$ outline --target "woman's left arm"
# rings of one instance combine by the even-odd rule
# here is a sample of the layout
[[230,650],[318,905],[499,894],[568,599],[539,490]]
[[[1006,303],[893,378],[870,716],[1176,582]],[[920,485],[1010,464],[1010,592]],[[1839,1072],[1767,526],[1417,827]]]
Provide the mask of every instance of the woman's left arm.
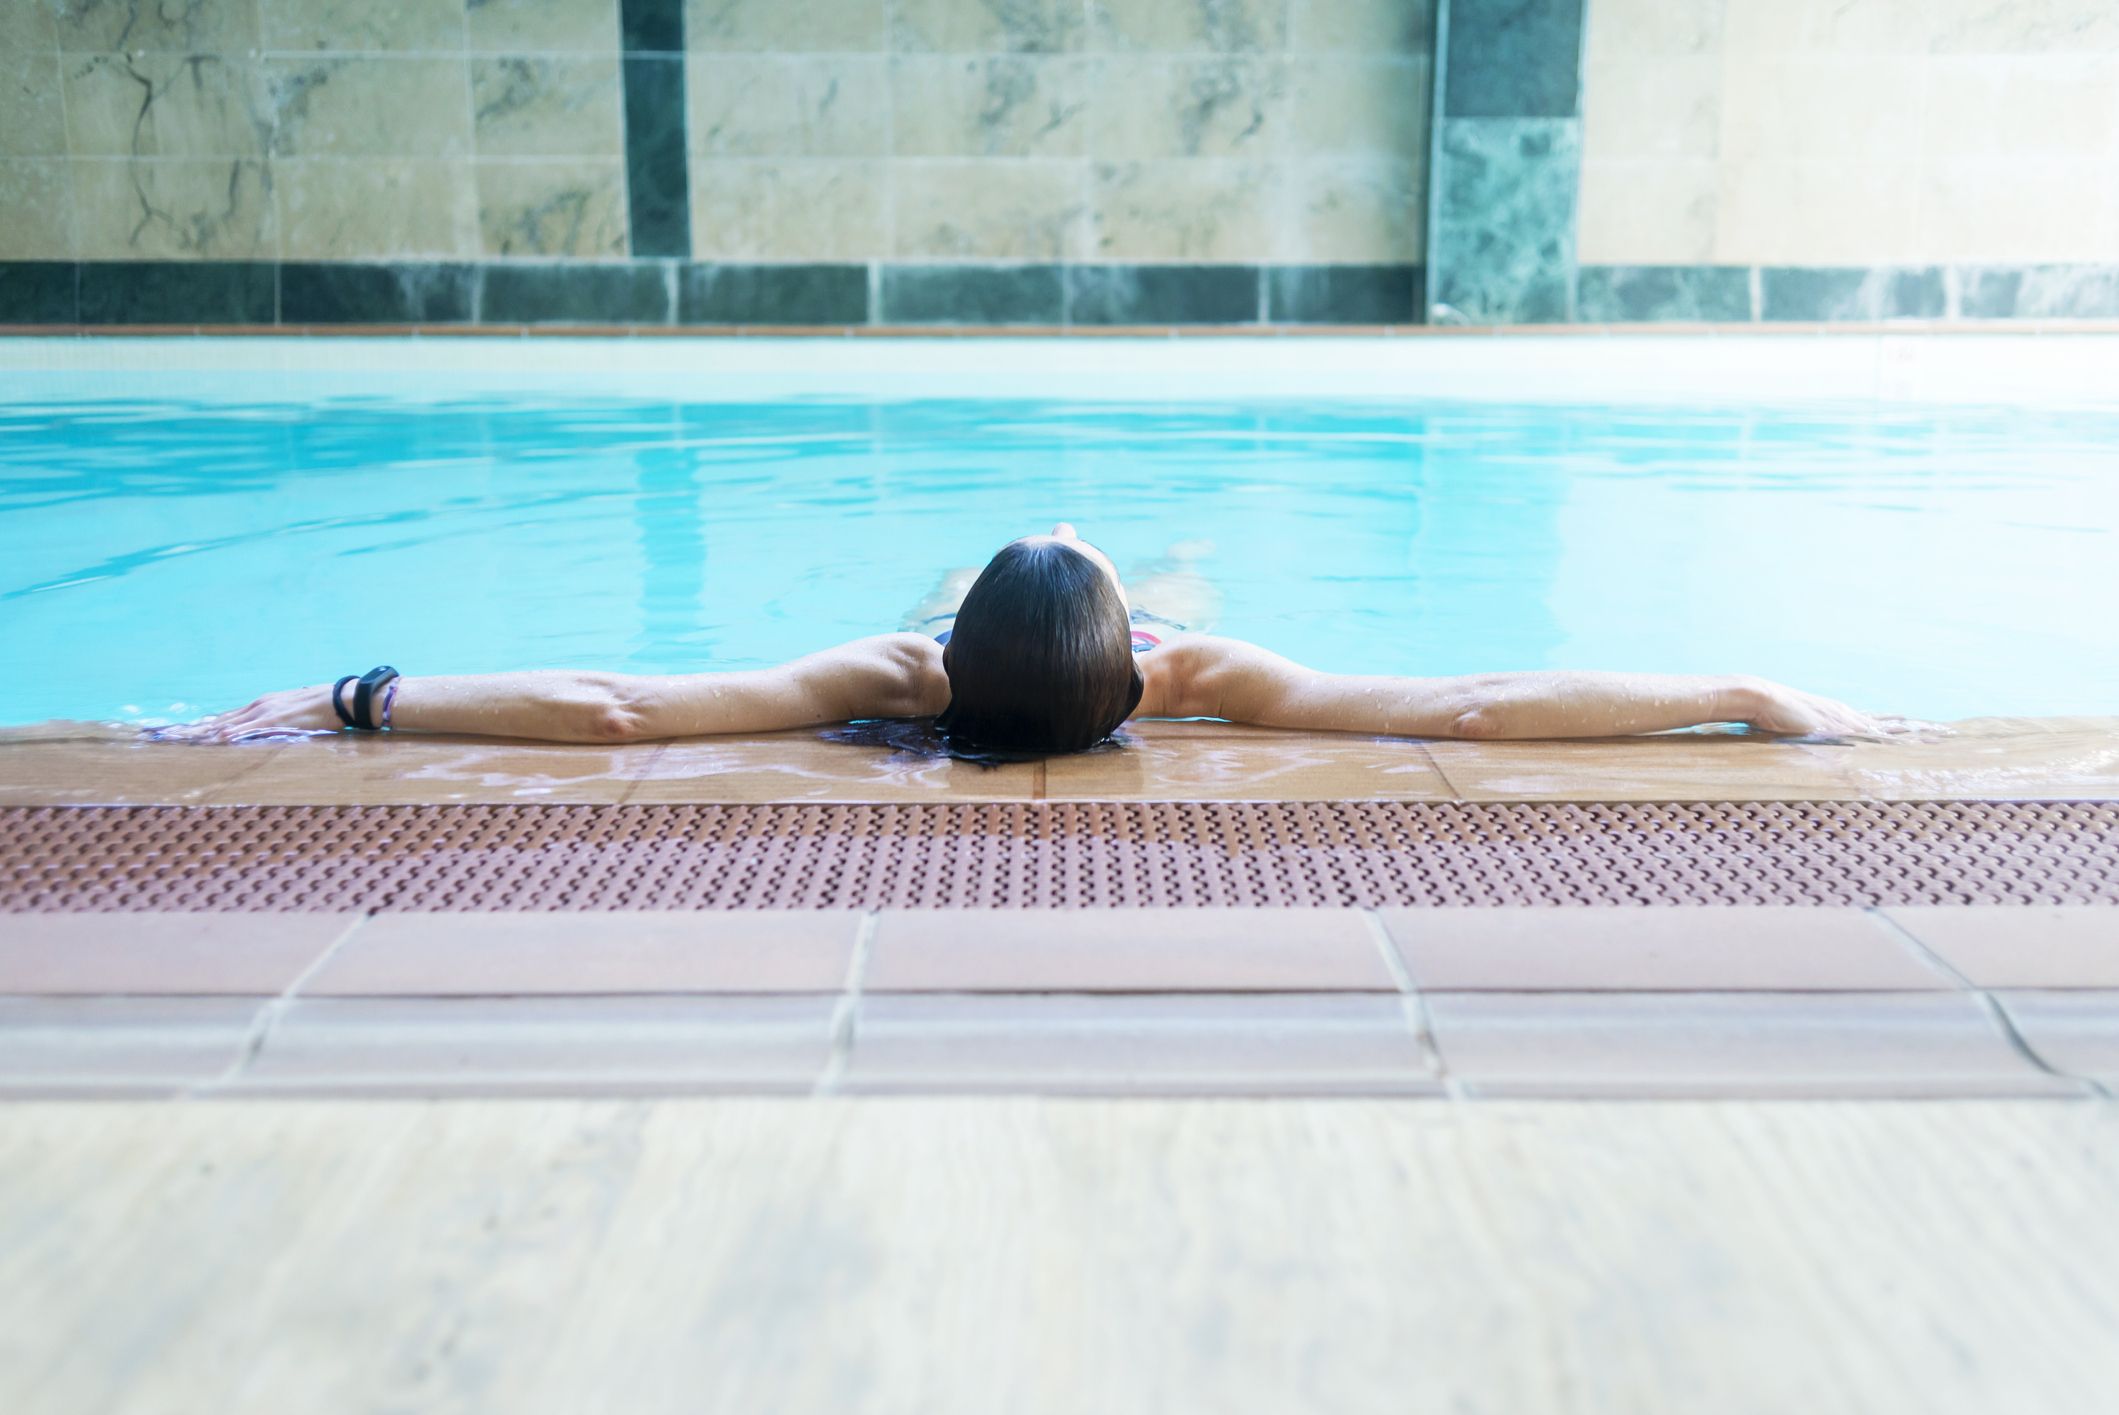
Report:
[[[867,637],[765,669],[664,676],[558,671],[399,678],[390,714],[392,731],[463,734],[575,743],[608,743],[774,730],[864,718],[938,714],[948,701],[938,646],[919,634],[899,633]],[[169,739],[224,742],[261,735],[338,729],[328,684],[268,694],[243,708],[154,734]]]

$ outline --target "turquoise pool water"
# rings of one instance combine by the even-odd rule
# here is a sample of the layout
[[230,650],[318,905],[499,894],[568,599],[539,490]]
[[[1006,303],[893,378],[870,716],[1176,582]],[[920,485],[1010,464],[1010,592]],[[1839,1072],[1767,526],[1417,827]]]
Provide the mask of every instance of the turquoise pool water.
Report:
[[582,666],[658,672],[763,665],[850,637],[891,629],[947,568],[979,564],[1002,541],[1068,518],[1127,569],[1180,540],[1210,539],[1229,632],[1328,670],[1436,674],[1537,667],[1759,673],[1884,712],[1930,717],[2119,712],[2119,414],[1981,410],[1691,408],[1659,410],[1319,401],[1184,405],[925,401],[686,405],[665,400],[327,399],[297,405],[139,398],[114,376],[106,398],[0,396],[0,721],[178,719],[386,661],[409,673]]

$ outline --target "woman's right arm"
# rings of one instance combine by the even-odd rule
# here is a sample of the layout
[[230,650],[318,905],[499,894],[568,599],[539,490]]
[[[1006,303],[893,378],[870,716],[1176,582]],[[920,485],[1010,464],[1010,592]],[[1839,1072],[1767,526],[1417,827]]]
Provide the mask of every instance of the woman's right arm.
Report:
[[[765,731],[872,717],[914,716],[940,712],[948,700],[938,646],[919,634],[873,635],[765,669],[684,675],[630,675],[577,670],[399,678],[391,712],[392,731],[478,735],[561,742],[617,742]],[[168,739],[222,742],[268,734],[335,731],[340,725],[330,702],[329,684],[267,694],[243,708],[154,734]]]
[[1322,673],[1243,641],[1198,635],[1183,643],[1173,716],[1215,717],[1261,725],[1435,738],[1546,739],[1631,735],[1720,722],[1739,722],[1780,734],[1886,735],[1886,722],[1838,702],[1750,676],[1541,671],[1430,678]]

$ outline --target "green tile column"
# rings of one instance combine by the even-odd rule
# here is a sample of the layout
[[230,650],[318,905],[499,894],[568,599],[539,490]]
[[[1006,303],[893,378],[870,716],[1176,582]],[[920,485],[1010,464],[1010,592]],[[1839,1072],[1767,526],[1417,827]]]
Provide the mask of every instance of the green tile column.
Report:
[[1575,230],[1580,168],[1581,58],[1585,0],[1443,0],[1438,21],[1437,60],[1441,70],[1431,140],[1428,251],[1429,320],[1434,323],[1509,324],[1565,322],[1575,317]]

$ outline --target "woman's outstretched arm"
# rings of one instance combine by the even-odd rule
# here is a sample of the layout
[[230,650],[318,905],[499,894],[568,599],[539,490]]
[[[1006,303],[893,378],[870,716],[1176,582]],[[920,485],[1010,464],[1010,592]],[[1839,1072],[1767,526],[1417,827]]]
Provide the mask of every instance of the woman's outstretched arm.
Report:
[[1630,735],[1717,722],[1743,722],[1768,732],[1792,734],[1883,735],[1892,730],[1885,721],[1840,703],[1754,677],[1552,671],[1481,674],[1442,678],[1333,674],[1315,671],[1243,641],[1202,636],[1171,646],[1180,652],[1173,716],[1213,717],[1271,726],[1442,738],[1537,739]]
[[[943,710],[948,692],[937,645],[920,634],[900,633],[867,637],[766,669],[669,676],[553,671],[401,678],[392,708],[392,728],[397,731],[467,734],[565,742],[617,742],[772,730],[862,718],[926,715]],[[325,684],[269,694],[242,708],[156,735],[183,740],[225,741],[271,733],[335,730],[339,725]]]

